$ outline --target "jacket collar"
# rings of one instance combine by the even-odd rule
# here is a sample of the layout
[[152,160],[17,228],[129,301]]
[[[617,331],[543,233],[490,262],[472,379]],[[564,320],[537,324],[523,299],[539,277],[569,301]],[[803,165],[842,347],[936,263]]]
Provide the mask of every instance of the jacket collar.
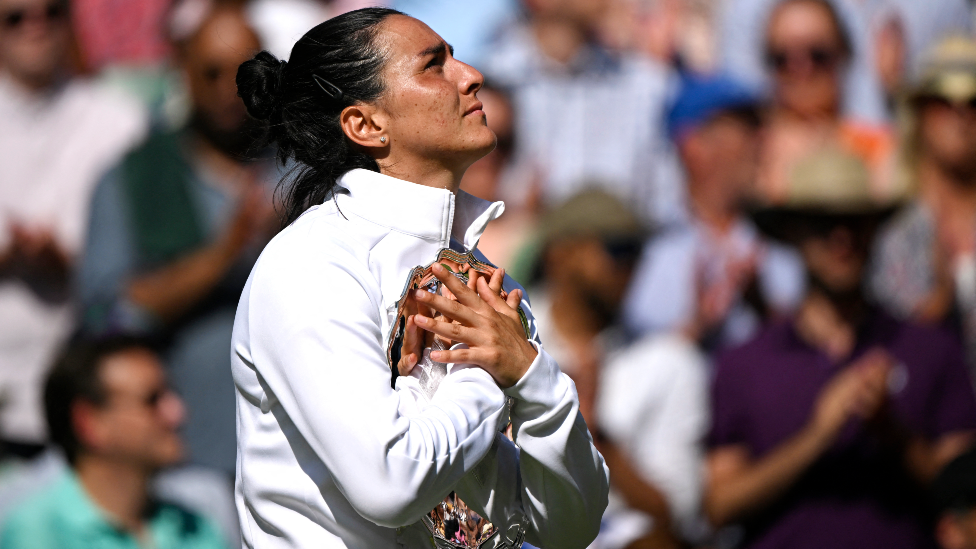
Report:
[[476,247],[489,222],[504,214],[504,202],[489,202],[459,190],[457,195],[447,190],[416,184],[364,169],[356,169],[346,172],[337,183],[347,191],[349,197],[340,202],[341,209],[380,226],[436,244],[437,249],[448,247],[452,237],[470,251]]

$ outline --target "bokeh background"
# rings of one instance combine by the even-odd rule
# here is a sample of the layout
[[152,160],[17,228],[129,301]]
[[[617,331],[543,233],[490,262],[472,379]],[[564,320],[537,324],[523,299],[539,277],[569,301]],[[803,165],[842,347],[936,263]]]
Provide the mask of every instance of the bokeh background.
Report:
[[[49,372],[68,344],[124,336],[143,337],[183,406],[177,413],[155,406],[102,419],[117,438],[105,443],[71,416],[86,452],[154,473],[150,493],[207,517],[228,547],[240,545],[233,499],[236,433],[229,349],[237,298],[262,247],[280,229],[275,190],[293,165],[280,166],[235,92],[236,66],[263,48],[284,60],[304,32],[335,14],[385,4],[422,20],[455,47],[455,57],[482,71],[486,83],[479,95],[499,146],[467,172],[461,188],[486,200],[504,200],[506,213],[489,227],[478,248],[529,289],[545,346],[577,384],[582,412],[611,469],[613,496],[595,547],[976,547],[976,469],[966,457],[976,432],[973,380],[976,369],[976,12],[970,0],[390,0],[0,0],[0,525],[78,467],[64,462],[62,440],[52,440],[43,392]],[[184,450],[169,455],[151,442],[171,433],[181,438]],[[120,523],[96,501],[109,523]],[[945,496],[946,484],[964,492]]]

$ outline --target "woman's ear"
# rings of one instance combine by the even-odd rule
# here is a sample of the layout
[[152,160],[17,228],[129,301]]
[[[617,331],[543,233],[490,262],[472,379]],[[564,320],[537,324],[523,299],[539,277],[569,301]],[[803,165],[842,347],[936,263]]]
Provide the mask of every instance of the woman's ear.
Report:
[[386,117],[373,106],[369,105],[352,105],[344,109],[340,115],[340,125],[346,136],[354,143],[375,153],[389,146],[390,140],[386,130]]

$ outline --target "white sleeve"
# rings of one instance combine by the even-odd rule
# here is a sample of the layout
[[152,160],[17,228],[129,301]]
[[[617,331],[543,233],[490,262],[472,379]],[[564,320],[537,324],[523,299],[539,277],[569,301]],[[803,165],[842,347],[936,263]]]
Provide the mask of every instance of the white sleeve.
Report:
[[686,534],[693,533],[698,524],[703,480],[703,439],[709,423],[706,365],[702,356],[691,344],[672,335],[646,340],[618,357],[608,366],[601,384],[597,410],[602,428],[614,442],[620,444],[639,472],[665,495],[675,524]]
[[515,399],[511,414],[514,435],[518,448],[502,435],[497,435],[493,450],[474,474],[466,476],[456,489],[461,499],[474,508],[483,510],[491,521],[504,530],[513,508],[522,511],[527,522],[526,539],[535,546],[564,548],[587,547],[596,536],[608,501],[609,473],[602,457],[594,446],[586,425],[578,409],[578,399],[575,386],[539,344],[533,341],[539,354],[520,381],[504,392]]
[[414,523],[444,498],[465,473],[473,468],[490,449],[506,408],[506,398],[487,372],[470,368],[447,377],[429,404],[415,414],[403,415],[400,398],[413,398],[391,389],[377,306],[379,291],[363,268],[331,250],[313,252],[311,258],[269,257],[256,268],[245,297],[247,344],[235,346],[235,353],[258,374],[269,400],[261,407],[280,407],[327,468],[345,497],[360,515],[381,526],[398,527]]

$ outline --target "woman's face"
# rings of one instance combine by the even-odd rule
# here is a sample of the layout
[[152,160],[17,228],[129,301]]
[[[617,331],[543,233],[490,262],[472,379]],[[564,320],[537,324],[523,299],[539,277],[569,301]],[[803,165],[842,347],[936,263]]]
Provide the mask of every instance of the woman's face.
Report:
[[376,105],[387,117],[386,131],[391,156],[420,158],[441,163],[451,169],[462,171],[492,150],[496,142],[495,134],[488,128],[482,105],[475,95],[484,83],[483,76],[475,69],[455,59],[448,44],[421,21],[407,16],[391,16],[383,23],[376,42],[385,49],[387,61],[382,74],[386,89]]
[[779,5],[774,11],[769,24],[767,38],[767,67],[773,79],[775,99],[781,106],[802,116],[835,115],[839,109],[841,89],[841,70],[847,59],[840,33],[828,9],[820,3],[800,0],[794,0]]

